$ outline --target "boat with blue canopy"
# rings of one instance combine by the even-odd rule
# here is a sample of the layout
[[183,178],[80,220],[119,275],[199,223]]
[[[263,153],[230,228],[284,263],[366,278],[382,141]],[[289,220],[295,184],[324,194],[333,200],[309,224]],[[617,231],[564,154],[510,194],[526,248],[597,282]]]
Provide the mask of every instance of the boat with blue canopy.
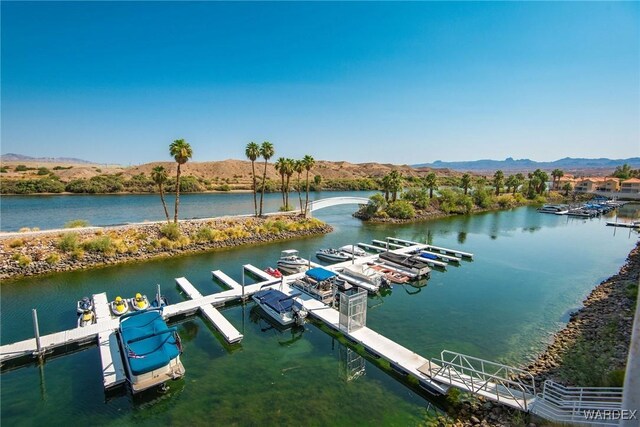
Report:
[[121,317],[117,336],[128,381],[134,394],[156,386],[161,386],[171,379],[178,379],[184,376],[185,370],[180,358],[182,347],[180,338],[175,327],[169,328],[163,318],[161,309],[151,309],[144,311],[139,311],[126,314]]
[[329,305],[333,303],[337,291],[352,287],[345,283],[344,280],[338,278],[338,274],[325,268],[317,267],[307,270],[304,277],[295,281],[292,285],[322,302]]
[[275,289],[263,289],[252,295],[252,298],[259,306],[263,311],[280,324],[286,326],[293,324],[301,325],[305,322],[308,312],[299,302],[295,301],[295,297],[299,296],[300,293],[289,295]]

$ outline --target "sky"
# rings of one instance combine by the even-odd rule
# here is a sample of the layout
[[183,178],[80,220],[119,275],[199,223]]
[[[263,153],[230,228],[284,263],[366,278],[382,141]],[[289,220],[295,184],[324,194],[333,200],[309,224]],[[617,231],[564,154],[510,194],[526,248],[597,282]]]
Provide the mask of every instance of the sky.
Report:
[[640,2],[374,2],[257,2],[1,2],[1,151],[40,157],[75,157],[102,163],[134,164],[171,159],[167,148],[174,139],[184,138],[193,146],[193,162],[243,158],[246,143],[272,141],[278,156],[297,158],[309,153],[317,159],[412,164],[427,162],[517,158],[550,161],[565,157],[598,157],[621,158],[640,156]]

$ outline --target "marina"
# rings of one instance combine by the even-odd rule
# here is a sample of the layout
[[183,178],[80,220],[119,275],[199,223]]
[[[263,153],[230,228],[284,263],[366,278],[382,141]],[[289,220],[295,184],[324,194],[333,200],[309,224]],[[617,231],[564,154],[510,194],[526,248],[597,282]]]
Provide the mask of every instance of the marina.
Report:
[[[482,257],[478,256],[479,261],[476,261],[472,264],[463,263],[461,269],[451,269],[445,273],[432,273],[432,277],[428,281],[429,284],[426,291],[431,290],[429,299],[434,299],[433,303],[420,297],[425,295],[425,288],[423,288],[421,293],[413,296],[404,292],[403,288],[412,289],[409,285],[402,285],[394,286],[393,293],[390,297],[385,297],[382,309],[377,308],[369,310],[367,317],[371,319],[371,323],[365,326],[369,329],[358,332],[355,331],[347,336],[349,344],[353,350],[362,346],[364,353],[372,360],[383,360],[387,363],[391,371],[400,373],[398,378],[403,378],[407,376],[412,377],[426,390],[427,395],[435,391],[429,387],[429,383],[425,383],[423,377],[428,377],[429,369],[427,362],[431,362],[441,368],[439,376],[442,376],[448,372],[445,364],[441,364],[431,359],[442,359],[441,355],[434,358],[433,352],[426,348],[424,344],[421,344],[420,337],[412,333],[411,316],[407,311],[407,317],[403,319],[403,313],[402,308],[398,308],[395,301],[402,302],[402,304],[410,304],[420,302],[420,306],[424,305],[428,306],[430,311],[437,311],[439,306],[446,307],[446,303],[439,300],[433,291],[437,290],[437,288],[432,288],[433,284],[442,283],[446,283],[447,288],[455,285],[455,281],[445,279],[450,276],[453,277],[464,275],[466,270],[477,263],[484,264],[486,256],[492,256],[491,251],[484,248],[481,251],[478,245],[470,245],[469,250],[463,250],[468,253],[475,252],[475,255],[482,251]],[[256,339],[256,333],[249,330],[245,330],[244,321],[249,325],[249,317],[245,317],[243,322],[238,316],[242,307],[236,304],[242,300],[241,290],[234,298],[227,298],[234,290],[232,285],[240,286],[242,289],[242,277],[239,272],[244,269],[248,274],[259,281],[265,281],[269,280],[265,273],[248,272],[252,269],[244,267],[250,265],[254,266],[254,270],[261,271],[261,268],[269,264],[273,265],[277,259],[279,251],[287,248],[287,246],[279,245],[273,250],[268,251],[270,255],[248,255],[239,259],[233,263],[228,262],[222,263],[218,260],[214,260],[213,263],[220,272],[224,272],[229,279],[225,280],[220,280],[217,276],[214,281],[210,280],[213,275],[210,271],[215,269],[210,268],[211,261],[198,267],[180,267],[176,268],[176,262],[171,262],[172,270],[179,271],[192,282],[195,288],[203,295],[202,299],[195,301],[191,299],[181,302],[179,295],[176,299],[175,293],[161,277],[155,276],[153,280],[163,284],[163,291],[166,292],[173,304],[165,307],[165,312],[168,316],[174,312],[179,308],[183,314],[173,316],[172,319],[182,319],[177,322],[186,322],[187,326],[193,322],[191,315],[199,313],[205,323],[211,323],[200,310],[200,306],[204,303],[208,303],[216,308],[217,311],[233,325],[238,332],[242,333],[243,337],[241,343],[232,344],[238,348],[243,348],[242,353],[248,356],[253,343]],[[386,348],[381,344],[384,340],[378,336],[379,343],[375,343],[365,340],[358,341],[359,335],[373,335],[375,333],[407,349],[406,358],[414,358],[414,364],[409,364],[408,362],[396,363],[396,361],[384,357],[380,357],[381,352],[391,357],[391,352],[384,353]],[[197,377],[207,375],[202,371],[198,373],[198,369],[193,366],[195,355],[193,345],[190,347],[187,341],[187,347],[183,358],[187,372],[186,380],[191,381]],[[398,335],[391,326],[392,324],[378,320],[381,315],[385,317],[393,311],[394,313],[394,318],[399,320],[407,330],[406,337],[411,336],[411,339],[403,338],[402,334]],[[420,322],[421,330],[428,336],[434,336],[433,334],[438,332],[440,328],[432,328],[426,325],[437,324],[427,311],[424,322]],[[458,249],[451,239],[447,240],[440,235],[438,242],[443,242],[438,246],[456,251],[464,248]],[[232,366],[234,357],[226,361],[219,359],[215,359],[215,366],[224,366],[224,369],[233,371],[236,367]],[[366,375],[357,381],[361,382],[360,387],[367,387],[367,377],[375,374],[370,365],[373,362],[364,362],[368,367],[368,371]],[[329,243],[316,243],[314,247],[339,247],[344,241],[334,240]],[[338,334],[343,335],[328,324],[313,315],[313,306],[307,305],[307,307],[312,307],[309,317],[316,320],[334,331]],[[367,255],[362,261],[358,259],[354,262],[370,262],[375,263],[379,262],[375,253]],[[415,235],[405,235],[396,237],[416,243]],[[313,253],[313,250],[308,246],[301,245],[300,252],[305,254]],[[292,275],[285,278],[285,286],[281,289],[286,289],[286,285],[291,289],[290,284],[296,276]],[[3,380],[14,376],[13,372],[21,372],[24,370],[16,370],[12,369],[4,374]],[[199,335],[199,341],[205,340],[205,335],[212,335],[205,327]],[[482,283],[468,282],[468,286],[469,292],[477,286],[482,286]],[[91,345],[97,342],[97,334],[96,337],[82,345],[82,348],[91,348],[86,345]],[[53,353],[47,353],[47,359],[51,355],[60,354],[64,347],[53,349]],[[276,289],[280,287],[281,281],[273,278],[271,282]],[[413,370],[419,370],[425,371],[419,376],[414,376],[409,373]],[[73,359],[86,353],[85,351],[64,357]],[[111,288],[107,288],[110,295],[115,295],[121,290],[116,290]],[[251,253],[266,253],[261,247],[256,250],[252,250]],[[252,284],[244,287],[248,296],[250,293]],[[217,337],[219,341],[226,343],[227,341],[221,334]],[[215,291],[215,289],[219,282],[223,288],[219,291]],[[418,248],[409,249],[410,247],[406,246],[408,256],[412,250],[418,250]],[[391,345],[390,350],[402,352],[396,347]],[[470,354],[485,356],[485,354],[474,351]],[[51,376],[52,365],[47,363],[49,374]],[[195,391],[199,388],[190,383],[189,387]],[[387,381],[395,382],[397,377],[389,377]],[[259,383],[248,387],[250,388],[259,389]],[[377,235],[377,240],[384,241],[384,236]],[[304,342],[313,339],[305,334]],[[551,216],[543,221],[552,221],[556,219]],[[312,323],[304,327],[307,328],[315,328],[314,324]],[[177,385],[170,385],[173,389],[183,383],[178,381]],[[498,239],[498,242],[508,243],[508,240]],[[101,359],[97,357],[97,365],[101,366]],[[207,338],[207,341],[211,340],[215,343],[217,338]],[[138,288],[145,291],[149,295],[150,289]],[[473,338],[467,337],[463,339],[473,342]],[[339,318],[339,314],[334,313],[337,310],[331,309],[334,310],[333,316]],[[182,291],[182,288],[175,281],[178,290]],[[434,342],[445,342],[441,339],[435,339]],[[495,215],[488,215],[484,218],[493,218]],[[75,313],[75,300],[78,298],[73,298],[74,304],[73,309]],[[94,374],[99,376],[97,366]],[[167,270],[164,275],[171,274],[171,271]],[[492,393],[488,388],[483,392]],[[79,292],[87,294],[91,296],[91,292]],[[315,304],[317,300],[314,300],[308,304]],[[567,226],[573,226],[573,223],[567,223]],[[97,351],[101,351],[102,347],[97,347]],[[325,309],[327,315],[332,313]],[[448,385],[439,382],[443,387]],[[215,292],[211,293],[211,285]],[[86,369],[91,372],[90,365]],[[302,371],[297,374],[306,375]],[[181,328],[181,335],[184,333],[183,328]],[[260,334],[260,329],[256,329],[257,333]],[[351,241],[358,241],[357,237]],[[455,347],[451,350],[460,350]],[[420,310],[416,305],[415,310]],[[205,271],[208,280],[205,279]],[[442,350],[442,347],[436,350],[438,351]],[[203,260],[208,257],[202,256]],[[349,265],[352,261],[345,263]],[[99,382],[102,383],[103,376]],[[292,292],[299,292],[297,289]],[[48,317],[45,312],[45,319]],[[473,270],[468,270],[469,274]],[[237,275],[232,273],[237,271]],[[446,291],[446,287],[441,289]],[[132,295],[131,290],[128,295]],[[56,357],[56,361],[61,360]],[[6,366],[11,366],[11,362]],[[389,387],[393,387],[390,382]],[[101,383],[100,387],[105,387]],[[120,388],[116,386],[114,390]],[[193,277],[197,278],[194,282]],[[259,289],[254,288],[255,292]],[[43,338],[50,333],[42,336]],[[5,340],[3,343],[10,342]],[[265,275],[260,277],[261,273]],[[303,295],[302,298],[308,298]],[[49,324],[50,320],[45,322]],[[200,390],[204,385],[202,383]],[[111,397],[114,394],[109,393]],[[26,357],[28,360],[31,356]],[[417,364],[418,361],[423,363]],[[137,270],[135,274],[139,274]],[[447,346],[443,348],[451,348]],[[399,251],[403,250],[401,247]]]

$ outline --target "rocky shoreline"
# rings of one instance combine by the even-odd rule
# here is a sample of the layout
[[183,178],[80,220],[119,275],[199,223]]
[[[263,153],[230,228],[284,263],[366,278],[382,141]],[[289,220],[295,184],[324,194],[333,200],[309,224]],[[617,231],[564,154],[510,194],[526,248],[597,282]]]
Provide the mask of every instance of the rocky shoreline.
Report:
[[139,224],[79,230],[69,229],[54,233],[42,232],[22,236],[18,235],[0,240],[0,276],[2,280],[66,271],[70,271],[123,263],[223,249],[246,245],[253,245],[300,238],[329,233],[334,228],[318,220],[286,215],[265,218],[243,217],[231,217],[202,220],[185,220],[179,222],[179,232],[171,234],[165,229],[166,223]]
[[[640,242],[638,242],[617,274],[601,282],[586,298],[581,309],[573,313],[566,327],[555,334],[552,343],[525,369],[533,375],[537,390],[541,390],[545,380],[552,380],[567,386],[622,386],[622,373],[626,365],[631,336],[640,279]],[[495,403],[469,395],[455,399],[451,406],[451,414],[447,417],[440,417],[435,424],[441,426],[507,426],[522,425],[533,427],[537,424],[548,425],[545,421]]]

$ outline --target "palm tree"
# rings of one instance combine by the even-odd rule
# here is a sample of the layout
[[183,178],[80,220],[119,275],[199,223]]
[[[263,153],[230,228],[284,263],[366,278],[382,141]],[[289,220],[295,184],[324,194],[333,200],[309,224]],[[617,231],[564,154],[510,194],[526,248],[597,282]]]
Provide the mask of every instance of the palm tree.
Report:
[[515,194],[515,192],[519,184],[517,179],[515,175],[510,175],[506,180],[505,184],[507,188],[507,194],[512,188],[513,190],[513,194]]
[[398,192],[402,190],[403,178],[398,171],[394,170],[389,174],[389,182],[390,186],[389,189],[391,193],[393,203],[397,200],[397,196]]
[[425,188],[429,189],[430,198],[433,198],[433,191],[438,188],[437,185],[437,177],[435,173],[431,172],[424,177],[424,184]]
[[309,201],[309,187],[310,183],[309,180],[309,173],[311,169],[315,166],[315,162],[314,158],[310,155],[305,155],[302,160],[304,167],[306,171],[306,190],[305,203],[304,212],[306,215]]
[[389,197],[391,186],[391,178],[389,174],[386,174],[381,180],[381,186],[384,193],[384,198],[387,203],[389,202]]
[[461,180],[461,185],[464,190],[464,191],[465,196],[468,192],[469,187],[470,189],[471,183],[471,176],[467,173],[466,173],[462,175]]
[[264,168],[261,193],[259,215],[263,215],[263,200],[265,189],[266,183],[266,179],[267,161],[275,154],[275,150],[273,145],[269,141],[264,141],[260,148],[260,154],[264,159]]
[[566,198],[569,194],[569,193],[573,188],[570,182],[566,182],[563,186],[562,188],[565,192],[565,196]]
[[164,197],[164,193],[163,188],[165,183],[167,182],[168,176],[166,169],[162,165],[158,165],[153,168],[151,173],[151,177],[154,183],[158,185],[160,196],[163,206],[167,221],[169,224],[170,219]]
[[170,144],[170,155],[173,156],[177,164],[176,187],[176,195],[175,204],[174,221],[177,225],[178,217],[180,187],[181,165],[186,163],[193,155],[191,146],[183,139],[179,139]]
[[255,163],[256,159],[260,156],[260,148],[255,142],[251,142],[246,146],[245,153],[246,157],[251,161],[252,171],[253,186],[252,187],[253,191],[254,211],[254,215],[257,216],[257,189],[255,171]]
[[294,165],[294,170],[297,174],[297,184],[296,184],[299,197],[300,212],[303,213],[303,210],[301,194],[301,186],[300,182],[301,174],[304,169],[304,165],[302,161],[303,160],[295,160]]
[[494,174],[493,185],[495,186],[496,190],[496,195],[500,195],[500,190],[503,185],[504,181],[504,174],[501,170],[497,170]]
[[284,166],[284,172],[286,176],[286,182],[285,187],[286,193],[285,204],[285,208],[287,211],[290,210],[289,200],[290,186],[290,180],[295,171],[295,161],[290,158],[286,158]]
[[279,174],[281,178],[281,186],[280,186],[282,201],[282,206],[286,206],[285,195],[285,164],[286,160],[284,157],[281,157],[275,162],[274,166],[276,170]]
[[[554,169],[551,173],[553,180],[554,188],[557,188],[559,185],[559,179],[564,176],[564,174],[562,170],[558,169]],[[557,181],[557,185],[556,183]]]

